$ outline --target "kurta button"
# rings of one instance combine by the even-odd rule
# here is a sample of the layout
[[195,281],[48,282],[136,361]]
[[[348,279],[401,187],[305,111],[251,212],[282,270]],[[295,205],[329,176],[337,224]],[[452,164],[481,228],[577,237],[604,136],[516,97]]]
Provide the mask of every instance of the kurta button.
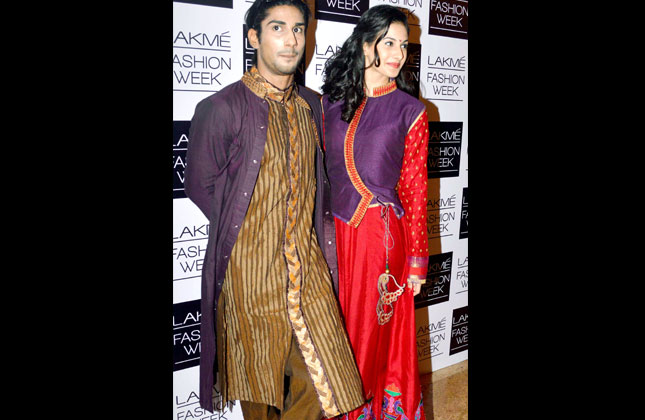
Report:
[[264,129],[264,126],[263,125],[259,127],[260,129]]
[[257,160],[253,159],[253,163],[256,164],[257,164]]
[[325,215],[329,215],[329,211],[325,211]]
[[331,245],[332,243],[332,241],[327,241],[329,242],[327,243]]
[[238,228],[238,225],[234,225],[234,228]]
[[248,195],[247,192],[245,192],[242,194],[246,197]]

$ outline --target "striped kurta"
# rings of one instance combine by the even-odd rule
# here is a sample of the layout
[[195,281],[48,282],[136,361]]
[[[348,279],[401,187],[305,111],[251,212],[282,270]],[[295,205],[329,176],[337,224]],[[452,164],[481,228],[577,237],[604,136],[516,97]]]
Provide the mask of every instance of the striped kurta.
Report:
[[219,334],[217,355],[220,375],[220,390],[225,401],[241,400],[267,404],[283,410],[285,365],[294,334],[318,396],[322,411],[328,416],[349,411],[363,403],[360,378],[341,320],[326,263],[313,228],[313,215],[316,183],[314,158],[317,139],[309,105],[298,94],[294,84],[284,92],[272,87],[253,69],[245,74],[242,80],[256,95],[267,100],[269,107],[267,139],[258,177],[247,212],[231,254],[219,303],[217,326]]

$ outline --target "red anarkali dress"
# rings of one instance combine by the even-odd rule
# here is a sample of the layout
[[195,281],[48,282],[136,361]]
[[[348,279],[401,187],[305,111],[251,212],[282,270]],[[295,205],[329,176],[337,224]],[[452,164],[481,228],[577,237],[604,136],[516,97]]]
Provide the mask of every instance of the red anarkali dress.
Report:
[[[392,92],[392,82],[382,89],[374,89],[375,97],[368,97],[357,111],[344,136],[345,150],[344,163],[352,180],[357,189],[371,187],[363,183],[364,177],[357,173],[353,155],[346,150],[356,150],[347,142],[370,141],[389,141],[388,147],[404,147],[403,159],[395,190],[405,213],[399,219],[392,206],[370,203],[358,223],[347,223],[336,216],[335,220],[339,274],[339,299],[347,331],[362,380],[366,404],[338,418],[344,420],[420,420],[425,419],[422,400],[417,355],[414,299],[413,292],[407,285],[412,280],[425,281],[429,253],[427,235],[427,166],[428,144],[427,115],[424,109],[408,128],[404,142],[385,139],[361,137],[362,123],[376,120],[360,114],[379,110],[377,106],[367,107],[365,102],[380,100],[385,101]],[[390,305],[381,303],[380,317],[385,318],[391,311],[391,318],[383,324],[377,312],[380,296],[377,279],[385,272],[386,258],[390,273],[395,277],[387,282],[387,292],[396,292],[402,286],[403,293]],[[325,133],[325,145],[329,147],[329,133]],[[396,109],[381,118],[398,114]],[[330,179],[334,195],[334,180],[330,171]],[[379,164],[371,156],[372,164],[378,168]],[[327,161],[332,165],[340,163]]]

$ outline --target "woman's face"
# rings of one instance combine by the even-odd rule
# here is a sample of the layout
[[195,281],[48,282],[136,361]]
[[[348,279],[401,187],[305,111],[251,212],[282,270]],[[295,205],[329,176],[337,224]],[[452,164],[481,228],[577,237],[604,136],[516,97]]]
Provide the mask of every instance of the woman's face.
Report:
[[401,22],[393,22],[390,26],[384,38],[380,40],[376,47],[379,56],[380,64],[377,68],[373,63],[375,59],[374,50],[374,42],[370,43],[364,43],[363,48],[365,56],[366,69],[365,70],[365,78],[369,80],[380,81],[384,84],[388,82],[390,78],[396,78],[400,72],[407,57],[408,35],[406,28]]

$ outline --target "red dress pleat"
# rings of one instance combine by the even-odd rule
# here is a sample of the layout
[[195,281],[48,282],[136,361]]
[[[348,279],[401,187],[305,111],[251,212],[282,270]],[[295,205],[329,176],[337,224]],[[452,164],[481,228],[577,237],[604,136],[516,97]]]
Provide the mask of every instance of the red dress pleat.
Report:
[[[385,272],[384,221],[381,217],[381,206],[368,209],[358,228],[354,228],[339,220],[335,220],[339,274],[339,299],[349,338],[363,383],[364,395],[368,403],[337,419],[350,420],[426,420],[422,404],[416,346],[414,303],[413,291],[406,286],[405,291],[392,306],[394,313],[390,321],[383,325],[378,324],[376,311],[379,294],[377,286],[379,275]],[[394,240],[394,248],[389,251],[389,268],[399,285],[406,283],[407,273],[405,252],[407,235],[403,221],[397,218],[390,206],[390,231]],[[389,291],[395,291],[396,287],[390,279],[388,286]]]

